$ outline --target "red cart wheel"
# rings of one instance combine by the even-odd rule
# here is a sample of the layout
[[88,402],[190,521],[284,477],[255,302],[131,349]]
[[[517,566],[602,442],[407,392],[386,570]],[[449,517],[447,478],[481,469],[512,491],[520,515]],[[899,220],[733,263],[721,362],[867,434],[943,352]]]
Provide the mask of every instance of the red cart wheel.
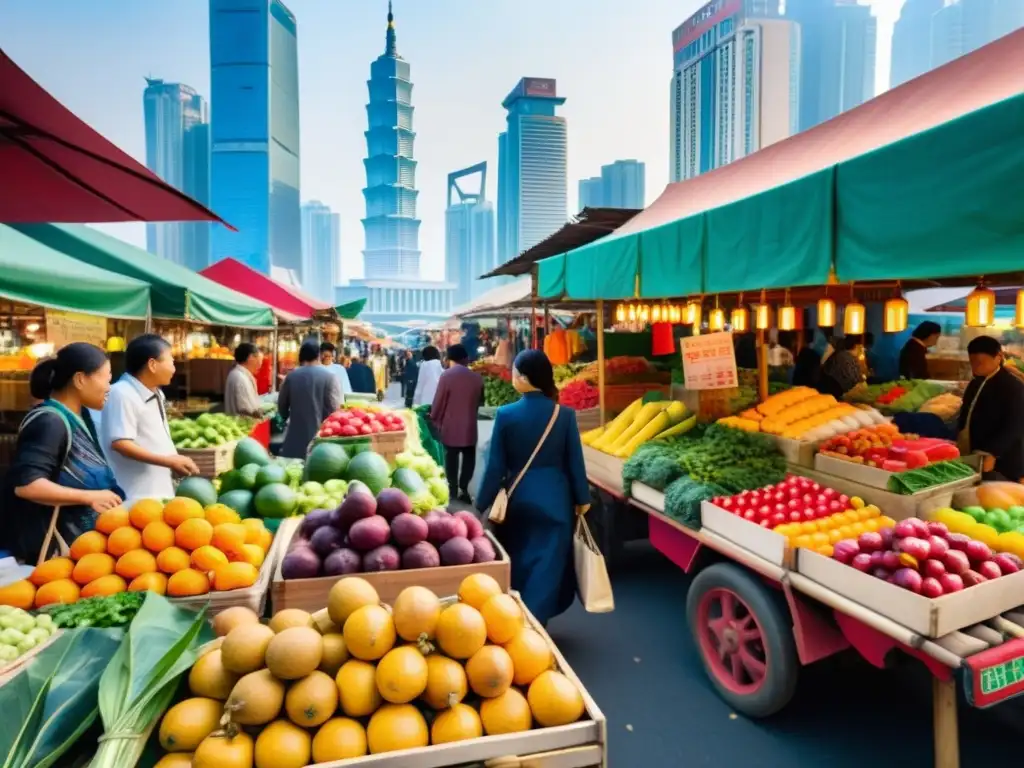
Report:
[[746,571],[735,565],[720,562],[703,571],[695,578],[688,595],[688,620],[707,672],[720,695],[738,710],[751,717],[765,717],[782,709],[794,695],[799,667],[788,613],[780,600]]

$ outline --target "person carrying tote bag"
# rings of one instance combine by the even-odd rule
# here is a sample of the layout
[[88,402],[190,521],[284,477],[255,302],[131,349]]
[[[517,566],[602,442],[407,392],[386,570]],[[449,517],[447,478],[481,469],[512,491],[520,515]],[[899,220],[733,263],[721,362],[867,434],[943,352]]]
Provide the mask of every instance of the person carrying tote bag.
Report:
[[14,457],[5,482],[2,518],[2,543],[22,562],[41,562],[60,548],[60,541],[69,544],[80,534],[91,529],[98,514],[121,503],[123,496],[102,453],[88,409],[102,410],[111,381],[110,364],[102,350],[87,343],[73,343],[62,348],[55,357],[40,362],[32,372],[30,386],[33,397],[42,402],[27,415],[20,426]]
[[586,476],[581,442],[574,411],[558,406],[552,366],[544,354],[537,350],[527,350],[517,355],[513,370],[513,385],[523,396],[517,402],[498,409],[477,500],[480,510],[492,510],[489,516],[494,534],[511,558],[511,587],[519,592],[530,611],[543,625],[567,609],[576,597],[577,589],[573,542],[578,517],[589,509],[590,491]]

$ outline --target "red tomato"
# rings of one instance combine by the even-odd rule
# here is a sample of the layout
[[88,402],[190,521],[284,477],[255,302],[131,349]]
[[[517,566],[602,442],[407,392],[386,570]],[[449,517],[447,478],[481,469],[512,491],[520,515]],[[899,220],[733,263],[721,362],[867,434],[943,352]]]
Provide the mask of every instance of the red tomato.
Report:
[[372,429],[368,425],[364,423],[358,429],[359,434],[367,435],[372,434]]
[[340,435],[347,437],[357,436],[359,433],[358,429],[354,426],[350,424],[346,424],[340,428]]

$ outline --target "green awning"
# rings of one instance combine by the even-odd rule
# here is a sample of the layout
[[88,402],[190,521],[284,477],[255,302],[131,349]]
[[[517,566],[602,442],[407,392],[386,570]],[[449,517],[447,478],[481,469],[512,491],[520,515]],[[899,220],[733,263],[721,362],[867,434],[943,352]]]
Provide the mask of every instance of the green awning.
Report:
[[4,299],[56,309],[121,319],[145,319],[149,311],[150,287],[144,282],[107,271],[72,258],[37,241],[6,225],[0,225],[0,294]]
[[833,244],[833,202],[834,168],[828,169],[706,212],[707,232],[705,259],[705,293],[742,291],[826,284],[830,270]]
[[639,256],[638,239],[634,236],[617,237],[613,235],[580,248],[565,253],[565,298],[579,300],[614,299],[627,299],[635,296]]
[[538,297],[544,299],[555,299],[562,298],[565,294],[565,280],[566,258],[565,253],[537,261],[537,289]]
[[147,283],[151,286],[152,313],[154,317],[188,320],[204,324],[254,328],[272,327],[275,323],[273,313],[269,306],[214,282],[182,266],[163,259],[90,227],[66,224],[20,224],[13,227],[35,240],[81,262]]
[[362,298],[343,304],[336,306],[335,310],[339,317],[344,320],[355,320],[363,310],[367,302],[367,298]]
[[837,171],[838,228],[836,258],[837,277],[842,281],[980,276],[1024,270],[1024,195],[1020,194],[1024,171],[1024,93],[996,103],[842,164]]
[[699,214],[629,236],[638,238],[640,255],[639,296],[646,298],[663,298],[702,293],[704,280],[704,259],[706,232],[706,219],[704,214]]

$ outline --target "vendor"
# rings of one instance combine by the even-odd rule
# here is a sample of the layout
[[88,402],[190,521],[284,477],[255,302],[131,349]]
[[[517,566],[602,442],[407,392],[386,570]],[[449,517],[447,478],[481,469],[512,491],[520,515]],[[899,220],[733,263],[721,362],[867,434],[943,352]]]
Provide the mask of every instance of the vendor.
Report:
[[937,344],[941,334],[941,327],[933,321],[926,321],[919,324],[914,330],[911,337],[902,348],[899,358],[899,373],[901,378],[910,379],[930,379],[927,355],[927,350]]
[[241,342],[234,351],[235,366],[228,374],[225,385],[224,412],[229,415],[261,418],[263,412],[259,396],[256,375],[262,367],[264,356],[259,347],[252,343]]
[[961,453],[981,453],[983,457],[983,472],[987,479],[1005,479],[1020,483],[1024,477],[1024,383],[1003,366],[1004,359],[1000,342],[990,336],[979,336],[968,344],[968,353],[974,377],[965,390],[957,427]]

